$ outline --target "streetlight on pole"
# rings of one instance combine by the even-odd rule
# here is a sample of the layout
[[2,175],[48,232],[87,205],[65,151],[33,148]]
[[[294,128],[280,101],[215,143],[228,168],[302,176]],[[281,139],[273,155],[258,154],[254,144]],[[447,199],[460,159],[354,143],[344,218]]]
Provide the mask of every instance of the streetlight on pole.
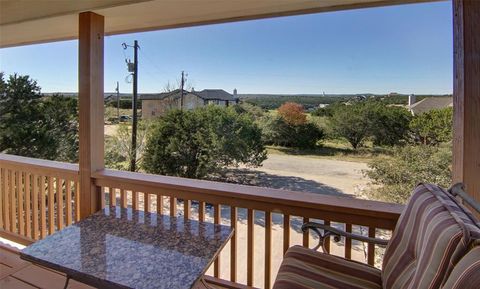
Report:
[[132,73],[133,77],[133,93],[132,108],[133,112],[132,123],[132,139],[131,150],[130,171],[136,171],[136,156],[137,134],[137,124],[138,120],[137,113],[138,84],[138,53],[139,45],[136,39],[133,46],[123,43],[122,45],[125,50],[129,47],[134,47],[134,62],[132,63],[126,60],[128,68],[128,71]]

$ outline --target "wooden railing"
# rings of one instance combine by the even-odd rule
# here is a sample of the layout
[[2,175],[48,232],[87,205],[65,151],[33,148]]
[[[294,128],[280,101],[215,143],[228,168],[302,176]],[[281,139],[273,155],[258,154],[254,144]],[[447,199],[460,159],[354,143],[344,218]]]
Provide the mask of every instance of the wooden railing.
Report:
[[24,244],[43,238],[48,235],[79,219],[79,209],[78,165],[0,154],[0,220],[1,236],[5,237]]
[[[292,245],[298,244],[313,247],[317,237],[300,231],[300,225],[307,221],[319,221],[352,232],[363,233],[369,236],[384,237],[393,229],[403,207],[399,205],[357,199],[341,196],[332,196],[206,181],[128,172],[109,170],[102,170],[91,175],[96,185],[102,188],[102,205],[115,205],[191,219],[232,226],[235,230],[234,236],[214,263],[208,273],[219,278],[258,287],[270,288],[274,279],[284,252]],[[7,238],[16,238],[27,243],[41,238],[78,220],[79,195],[78,180],[78,166],[69,164],[25,158],[0,154],[0,224],[2,235],[7,234]],[[339,244],[327,242],[326,246],[332,253],[374,265],[381,252],[380,248],[343,238]]]
[[[371,237],[381,237],[393,229],[403,207],[399,205],[350,198],[298,192],[189,179],[110,170],[103,170],[94,174],[95,184],[103,189],[105,203],[121,205],[172,216],[224,224],[235,228],[235,233],[229,245],[222,252],[215,262],[213,268],[213,276],[270,289],[279,261],[274,271],[272,260],[280,260],[287,248],[295,242],[292,234],[301,235],[300,245],[311,247],[314,237],[307,233],[300,233],[300,226],[303,222],[314,220],[341,227],[348,231],[363,231]],[[339,254],[349,259],[353,257],[354,248],[364,245],[356,243],[355,247],[350,239],[342,240],[343,253]],[[373,245],[365,245],[366,262],[374,266],[376,250]],[[272,252],[273,244],[283,243],[280,252]],[[240,240],[246,235],[246,245],[241,246],[244,250],[240,250]],[[273,225],[276,231],[282,231],[282,236],[273,235]],[[263,234],[262,244],[258,244],[258,234]],[[259,263],[263,264],[262,269],[254,266]],[[246,251],[246,258],[238,257]],[[332,245],[327,241],[327,251]],[[247,228],[240,231],[240,226]],[[258,257],[264,259],[259,262]]]

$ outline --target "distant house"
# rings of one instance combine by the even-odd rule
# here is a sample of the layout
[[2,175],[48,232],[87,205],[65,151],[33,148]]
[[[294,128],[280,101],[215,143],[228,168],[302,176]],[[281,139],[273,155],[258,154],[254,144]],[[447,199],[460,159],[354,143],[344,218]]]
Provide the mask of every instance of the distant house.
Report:
[[237,92],[235,88],[233,95],[221,89],[207,89],[200,91],[183,91],[183,99],[180,88],[171,92],[155,94],[144,94],[139,96],[139,98],[142,102],[142,119],[149,119],[164,115],[168,110],[176,108],[189,110],[206,105],[211,104],[226,106],[232,105],[238,103]]
[[415,103],[415,98],[412,94],[409,97],[409,103],[408,108],[414,116],[416,115],[424,113],[434,109],[440,109],[449,107],[453,107],[453,97],[447,97],[449,96],[441,97],[428,97],[421,100]]

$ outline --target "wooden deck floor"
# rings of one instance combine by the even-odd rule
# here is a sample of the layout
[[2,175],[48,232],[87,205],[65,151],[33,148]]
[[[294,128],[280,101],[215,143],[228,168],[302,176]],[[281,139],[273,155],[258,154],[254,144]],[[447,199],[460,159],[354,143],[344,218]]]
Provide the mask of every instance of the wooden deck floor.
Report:
[[[45,268],[20,259],[18,249],[6,245],[0,244],[0,289],[63,289],[66,281],[66,276],[62,273]],[[246,288],[248,287],[237,284],[226,282],[212,278],[207,278],[208,286],[214,289],[233,289]],[[73,280],[69,280],[68,289],[92,289],[95,288]],[[196,289],[206,288],[204,286],[200,285],[195,288]]]

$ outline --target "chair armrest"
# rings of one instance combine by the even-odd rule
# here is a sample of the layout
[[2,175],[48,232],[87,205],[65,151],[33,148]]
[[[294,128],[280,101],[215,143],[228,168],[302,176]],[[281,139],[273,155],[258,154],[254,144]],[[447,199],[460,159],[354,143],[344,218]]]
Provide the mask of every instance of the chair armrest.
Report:
[[[319,244],[313,249],[316,250],[321,246],[324,252],[327,252],[325,248],[325,239],[331,236],[335,237],[333,238],[334,242],[339,242],[341,237],[341,236],[352,239],[358,240],[363,242],[372,243],[381,246],[385,246],[388,244],[389,240],[368,237],[364,236],[343,231],[327,225],[311,222],[307,222],[302,225],[302,231],[305,232],[309,230],[309,229],[315,232],[319,237]],[[323,234],[319,231],[323,229]]]

